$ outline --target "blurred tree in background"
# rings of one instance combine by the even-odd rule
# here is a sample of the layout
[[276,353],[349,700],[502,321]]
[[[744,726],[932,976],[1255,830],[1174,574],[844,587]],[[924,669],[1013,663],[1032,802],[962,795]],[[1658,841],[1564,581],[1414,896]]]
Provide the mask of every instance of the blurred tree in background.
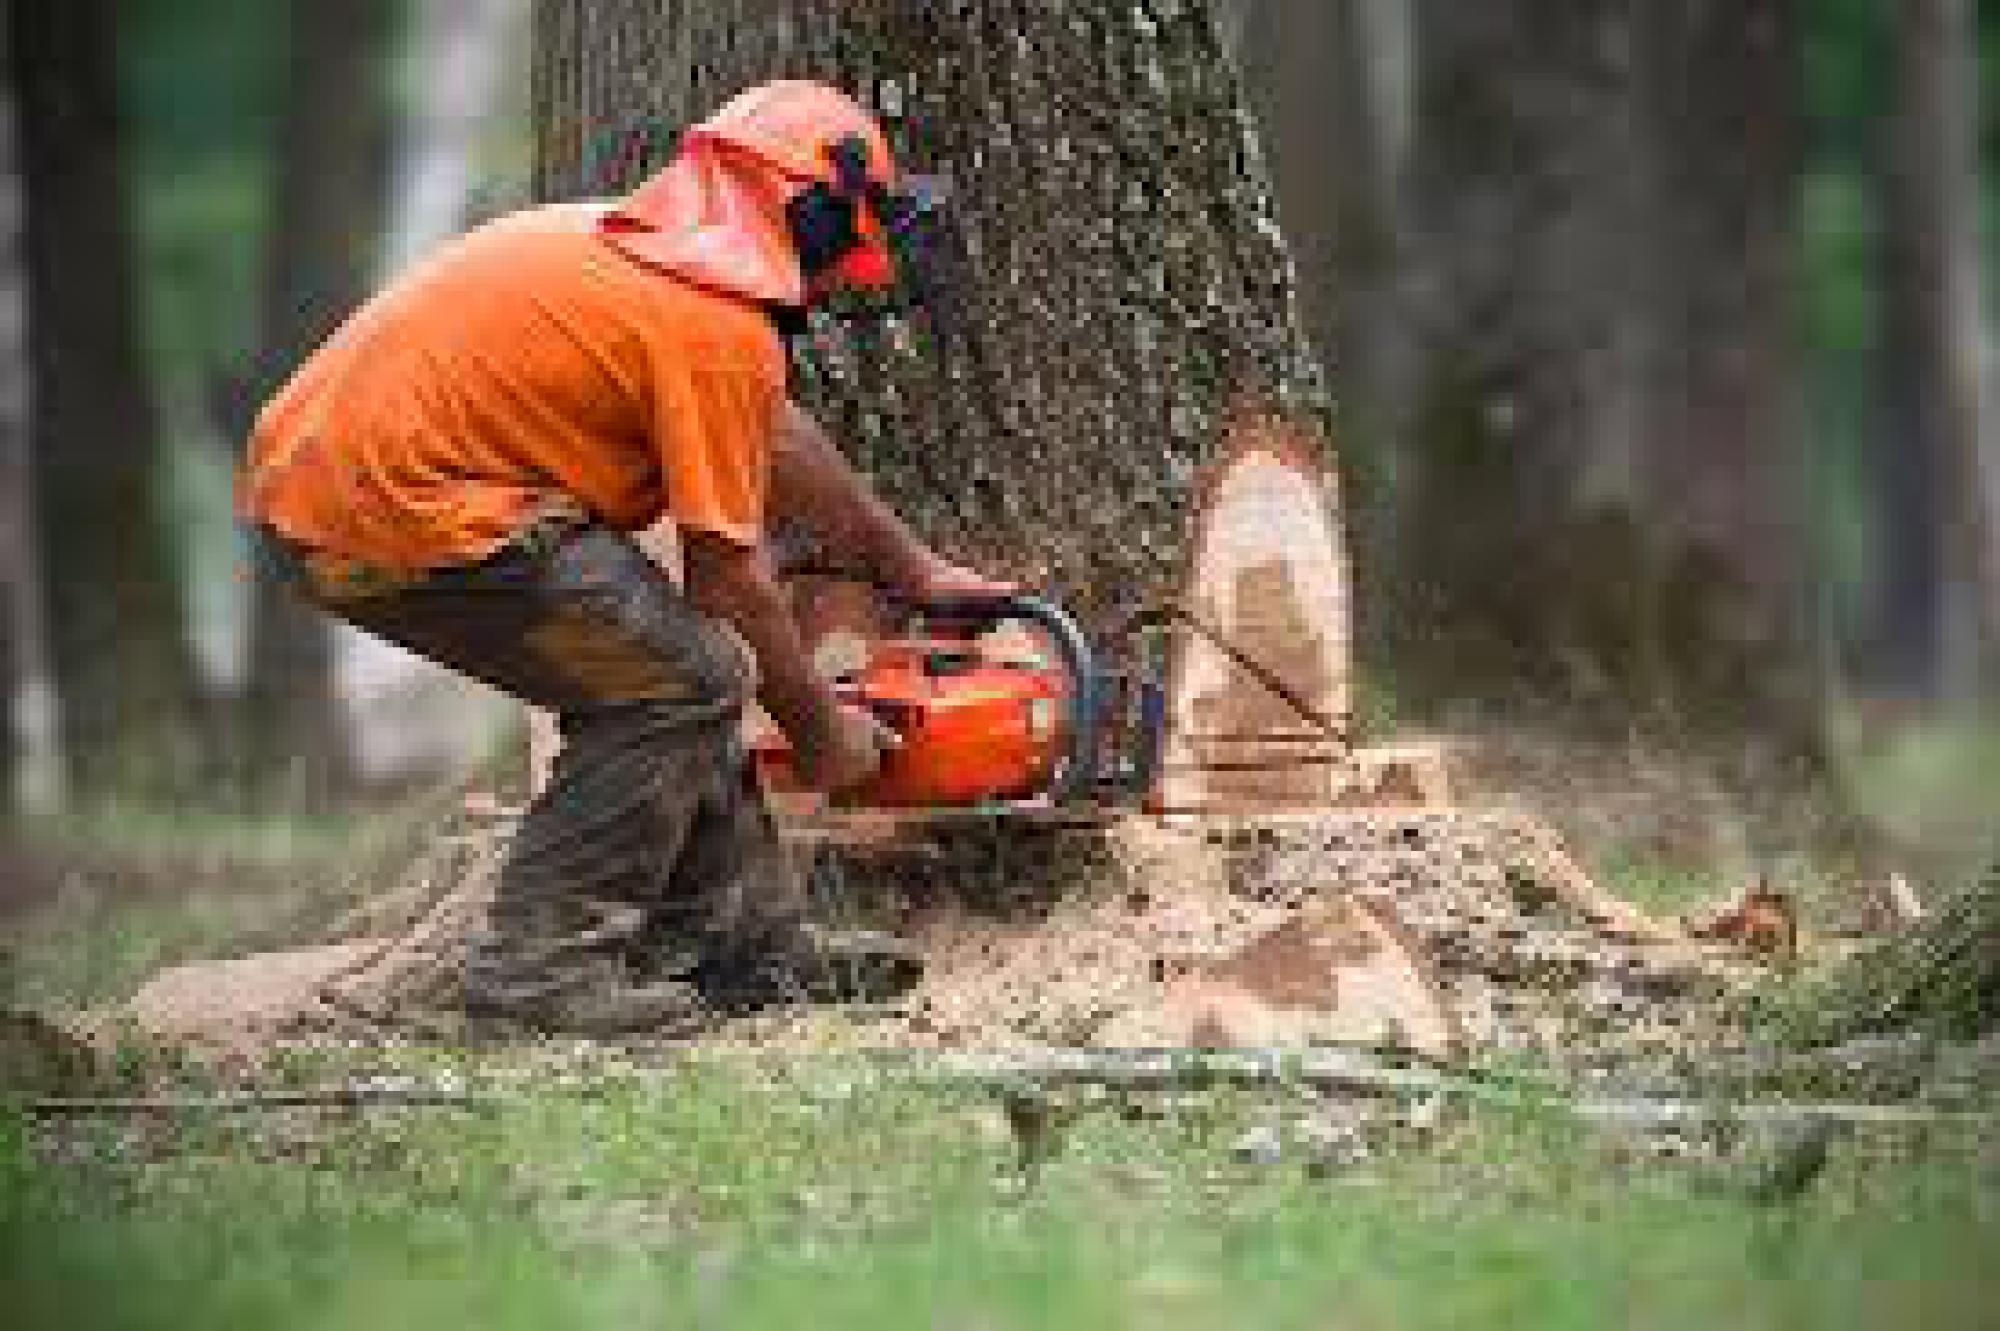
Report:
[[32,442],[42,598],[59,690],[66,754],[85,787],[135,783],[150,787],[190,769],[197,719],[197,687],[158,493],[164,464],[156,388],[144,352],[124,120],[118,78],[119,28],[111,0],[78,0],[61,4],[14,3],[9,8],[11,75],[17,107],[24,224]]
[[1995,674],[1975,660],[1979,604],[1994,597],[1991,478],[1996,445],[1978,374],[1990,385],[1990,274],[1981,279],[1977,199],[1992,200],[1993,110],[1977,93],[1980,70],[1994,68],[1995,8],[1844,0],[1821,3],[1398,4],[1329,0],[1306,21],[1280,0],[1228,0],[1245,74],[1265,119],[1318,333],[1333,355],[1350,459],[1376,490],[1357,522],[1381,668],[1404,676],[1442,659],[1444,691],[1467,684],[1468,639],[1506,676],[1609,697],[1619,711],[1666,689],[1699,714],[1759,693],[1819,706],[1844,693],[1925,697],[1991,692]]
[[[388,80],[394,8],[389,0],[346,0],[340,5],[294,0],[288,7],[285,89],[270,189],[270,213],[262,236],[258,338],[247,377],[224,377],[213,397],[223,437],[235,441],[247,438],[258,407],[369,293],[387,208],[391,121]],[[284,777],[299,795],[322,794],[345,784],[352,774],[346,721],[337,688],[334,636],[326,618],[278,585],[269,573],[253,564],[245,674],[236,738],[238,762],[249,779]]]
[[1995,452],[1992,377],[1982,302],[1979,151],[1980,107],[1972,0],[1898,0],[1889,35],[1889,106],[1875,150],[1882,210],[1881,243],[1883,428],[1876,438],[1885,517],[1879,663],[1888,686],[1918,696],[1976,697],[2000,660],[2000,458]]

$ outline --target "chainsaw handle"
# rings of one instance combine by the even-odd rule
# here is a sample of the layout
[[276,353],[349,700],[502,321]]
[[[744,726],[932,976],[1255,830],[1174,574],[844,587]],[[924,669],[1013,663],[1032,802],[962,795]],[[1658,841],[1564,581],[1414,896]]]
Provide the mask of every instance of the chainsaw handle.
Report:
[[1063,766],[1047,794],[1051,802],[1060,804],[1091,795],[1097,786],[1097,767],[1102,717],[1101,684],[1094,652],[1080,625],[1062,608],[1049,600],[1027,594],[1012,594],[1000,597],[948,597],[909,604],[913,614],[981,628],[1019,621],[1041,629],[1052,642],[1070,681],[1068,752]]

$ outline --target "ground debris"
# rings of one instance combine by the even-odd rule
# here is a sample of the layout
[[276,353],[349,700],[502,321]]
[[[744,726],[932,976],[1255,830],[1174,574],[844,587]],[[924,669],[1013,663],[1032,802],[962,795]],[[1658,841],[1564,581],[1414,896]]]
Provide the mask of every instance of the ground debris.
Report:
[[[915,871],[871,860],[820,873],[822,905],[852,922],[896,924],[921,947],[929,962],[924,982],[893,1007],[780,1011],[718,1023],[707,1043],[748,1048],[975,1050],[1370,1043],[1446,1058],[1501,1051],[1578,1061],[1609,1047],[1657,1054],[1712,1040],[1726,999],[1763,971],[1737,950],[1691,943],[1588,885],[1552,833],[1515,809],[1336,810],[1259,819],[1120,819],[1104,830],[966,829],[945,861],[925,859]],[[513,821],[484,817],[455,828],[393,893],[353,917],[344,942],[176,969],[154,978],[122,1012],[150,1035],[247,1058],[270,1046],[329,1039],[452,1038],[458,957],[468,933],[479,926]]]

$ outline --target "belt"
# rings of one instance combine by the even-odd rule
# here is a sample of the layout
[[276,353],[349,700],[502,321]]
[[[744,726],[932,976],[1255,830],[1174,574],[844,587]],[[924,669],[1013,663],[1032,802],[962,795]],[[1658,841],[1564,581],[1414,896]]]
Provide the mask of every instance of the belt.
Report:
[[510,556],[541,558],[553,553],[570,534],[591,525],[593,520],[571,501],[557,501],[538,510],[490,554],[462,563],[415,569],[393,567],[304,545],[259,522],[248,527],[255,562],[264,572],[318,600],[348,601],[396,593],[417,586],[437,575],[479,565]]

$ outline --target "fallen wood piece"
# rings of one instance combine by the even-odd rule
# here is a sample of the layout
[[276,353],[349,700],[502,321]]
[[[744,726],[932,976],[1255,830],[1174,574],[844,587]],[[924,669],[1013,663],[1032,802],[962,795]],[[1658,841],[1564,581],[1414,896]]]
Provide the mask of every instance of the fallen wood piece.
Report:
[[1680,942],[1683,934],[1602,889],[1577,863],[1559,833],[1546,822],[1527,811],[1503,810],[1496,820],[1500,828],[1515,835],[1534,868],[1544,874],[1541,884],[1589,923],[1608,934],[1651,943]]
[[1723,988],[1722,962],[1727,961],[1688,946],[1609,944],[1593,936],[1566,931],[1517,930],[1518,937],[1489,928],[1469,927],[1447,930],[1418,921],[1412,925],[1424,937],[1435,965],[1446,973],[1471,972],[1510,986],[1529,986],[1543,991],[1572,990],[1594,981],[1643,999],[1658,1000],[1700,995],[1712,997]]
[[1797,959],[1799,932],[1797,907],[1789,894],[1774,889],[1767,878],[1759,876],[1739,892],[1719,902],[1711,903],[1686,917],[1682,923],[1687,936],[1696,940],[1722,942],[1740,947],[1753,954],[1788,961]]
[[1907,877],[1899,873],[1891,873],[1885,886],[1886,899],[1899,918],[1899,924],[1912,925],[1920,922],[1928,915],[1923,901]]
[[233,1093],[213,1095],[114,1097],[48,1097],[27,1102],[22,1108],[31,1116],[44,1118],[189,1113],[232,1113],[299,1108],[347,1109],[413,1107],[438,1107],[494,1110],[513,1102],[512,1098],[427,1088],[359,1086]]
[[1889,1036],[1865,1037],[1838,1045],[1811,1049],[1761,1048],[1707,1055],[1694,1070],[1700,1075],[1752,1080],[1798,1076],[1888,1071],[1912,1075],[1928,1071],[1952,1046],[1945,1046],[1920,1035],[1904,1034]]
[[1239,1086],[1306,1086],[1317,1090],[1398,1095],[1452,1095],[1488,1105],[1567,1112],[1588,1122],[1665,1127],[1691,1123],[1777,1123],[1827,1121],[1863,1125],[1952,1123],[2000,1127],[2000,1113],[1939,1109],[1907,1104],[1886,1104],[1569,1097],[1538,1087],[1494,1079],[1473,1070],[1449,1071],[1435,1067],[1394,1065],[1353,1050],[1248,1050],[1219,1052],[1154,1051],[1124,1055],[1056,1054],[1051,1055],[939,1058],[941,1079],[1010,1090],[1025,1083],[1047,1087],[1094,1085],[1123,1090],[1189,1089],[1216,1084]]
[[1021,1055],[999,1054],[935,1055],[930,1069],[913,1074],[946,1082],[1004,1086],[1029,1082],[1046,1086],[1095,1085],[1132,1090],[1190,1088],[1206,1084],[1255,1085],[1306,1085],[1314,1088],[1432,1094],[1473,1080],[1468,1076],[1415,1060],[1391,1062],[1360,1049],[1260,1049],[1224,1050],[1171,1049],[1104,1051],[1059,1051]]
[[1701,1123],[1787,1124],[1794,1123],[1831,1122],[1853,1125],[1933,1125],[1950,1124],[2000,1126],[2000,1114],[1896,1104],[1792,1102],[1715,1102],[1654,1100],[1576,1100],[1564,1106],[1579,1117],[1595,1122],[1662,1127]]
[[1295,915],[1220,958],[1186,958],[1173,963],[1156,1002],[1135,1007],[1092,1037],[1097,1046],[1226,1048],[1343,1045],[1409,1048],[1429,1058],[1447,1058],[1465,1052],[1465,1037],[1421,952],[1388,910],[1357,896],[1341,896]]

